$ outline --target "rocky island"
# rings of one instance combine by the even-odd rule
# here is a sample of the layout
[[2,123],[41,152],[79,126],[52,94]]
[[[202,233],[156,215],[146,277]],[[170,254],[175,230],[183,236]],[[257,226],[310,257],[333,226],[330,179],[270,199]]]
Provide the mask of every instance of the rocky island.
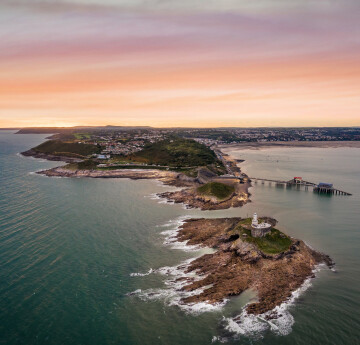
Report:
[[183,303],[195,303],[204,302],[212,304],[222,302],[229,297],[238,295],[248,289],[256,290],[258,301],[247,305],[246,309],[249,314],[263,314],[269,312],[282,303],[288,300],[293,292],[302,286],[306,279],[314,276],[313,270],[317,264],[324,263],[330,267],[334,265],[329,256],[318,252],[310,248],[302,241],[288,236],[275,228],[276,220],[268,217],[263,217],[258,220],[271,225],[271,229],[262,236],[258,237],[253,237],[251,232],[252,222],[250,218],[191,219],[186,221],[179,230],[177,240],[188,244],[214,248],[216,252],[204,255],[194,260],[187,269],[187,272],[196,272],[200,279],[187,278],[186,284],[182,289],[186,291],[193,291],[200,289],[200,293],[184,298]]

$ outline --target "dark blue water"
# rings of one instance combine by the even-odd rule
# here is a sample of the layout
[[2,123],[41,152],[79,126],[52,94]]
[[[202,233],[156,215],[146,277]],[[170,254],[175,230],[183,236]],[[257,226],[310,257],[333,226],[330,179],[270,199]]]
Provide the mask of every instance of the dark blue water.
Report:
[[[352,197],[322,197],[309,192],[294,192],[260,185],[253,188],[253,202],[240,209],[210,212],[186,210],[180,205],[161,204],[150,195],[169,189],[154,181],[48,178],[31,173],[38,170],[55,166],[60,163],[21,157],[17,153],[38,144],[45,139],[40,135],[15,135],[8,131],[0,131],[0,343],[6,344],[204,344],[217,343],[219,339],[238,344],[357,344],[359,337],[359,306],[360,280],[359,263],[360,157],[357,149],[336,149],[301,151],[285,149],[281,152],[265,151],[234,153],[247,159],[244,167],[249,173],[255,171],[265,177],[276,177],[301,174],[315,180],[320,176],[353,193]],[[195,251],[188,252],[165,245],[163,231],[174,229],[179,217],[192,216],[220,217],[251,214],[255,209],[258,213],[273,216],[279,220],[279,227],[288,233],[331,255],[337,263],[337,273],[323,269],[287,311],[293,320],[286,320],[283,332],[268,329],[241,334],[230,332],[229,322],[233,316],[241,313],[241,308],[252,296],[251,292],[232,300],[224,307],[205,312],[184,311],[176,305],[176,295],[168,284],[170,277],[159,272],[143,276],[131,276],[131,273],[142,272],[166,266],[174,266],[201,253]],[[153,299],[149,292],[159,293]],[[127,295],[135,290],[139,293]]]

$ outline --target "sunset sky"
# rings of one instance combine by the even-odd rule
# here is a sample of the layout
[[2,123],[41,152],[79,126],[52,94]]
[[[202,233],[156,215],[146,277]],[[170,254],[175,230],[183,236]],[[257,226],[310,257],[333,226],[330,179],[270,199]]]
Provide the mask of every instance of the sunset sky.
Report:
[[360,126],[360,0],[354,0],[96,0],[0,0],[0,127],[95,125],[134,125],[208,127],[222,126]]

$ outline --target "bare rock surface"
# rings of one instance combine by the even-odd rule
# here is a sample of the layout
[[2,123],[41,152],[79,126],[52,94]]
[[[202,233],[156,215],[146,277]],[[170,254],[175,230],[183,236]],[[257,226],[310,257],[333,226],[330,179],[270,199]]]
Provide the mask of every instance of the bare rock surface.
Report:
[[[187,291],[191,291],[201,288],[205,288],[202,293],[184,298],[183,303],[196,303],[200,302],[215,303],[221,302],[230,297],[238,295],[249,288],[257,291],[258,301],[247,306],[247,312],[251,314],[261,314],[273,309],[290,298],[291,294],[303,284],[306,279],[313,276],[313,270],[318,263],[325,263],[331,268],[334,264],[329,257],[310,248],[301,240],[293,239],[287,251],[274,255],[269,255],[262,253],[255,244],[247,242],[239,236],[235,236],[233,230],[242,218],[202,219],[191,219],[185,222],[178,232],[178,241],[186,241],[190,245],[197,245],[210,247],[218,249],[215,253],[203,255],[192,262],[187,272],[196,272],[202,279],[190,282],[183,289]],[[274,219],[266,218],[274,223],[277,223]]]

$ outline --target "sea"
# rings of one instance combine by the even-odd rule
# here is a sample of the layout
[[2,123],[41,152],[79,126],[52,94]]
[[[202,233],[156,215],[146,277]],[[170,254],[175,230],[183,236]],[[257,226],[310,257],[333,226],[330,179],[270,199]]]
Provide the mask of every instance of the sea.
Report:
[[[337,188],[350,192],[352,196],[330,195],[319,195],[310,190],[292,189],[259,183],[250,188],[251,202],[241,208],[213,211],[188,210],[182,205],[169,203],[157,197],[156,193],[176,189],[152,180],[69,178],[51,178],[39,175],[34,172],[63,164],[61,163],[23,157],[18,153],[44,142],[46,135],[20,135],[4,130],[0,132],[0,344],[98,345],[117,344],[141,345],[150,344],[176,345],[203,344],[251,344],[255,345],[292,344],[351,345],[360,344],[360,148],[269,148],[257,150],[230,148],[226,151],[236,158],[246,160],[239,166],[251,177],[275,179],[290,179],[298,175],[309,181],[333,183]],[[188,246],[175,240],[176,231],[187,217],[212,217],[251,216],[254,212],[276,218],[280,229],[289,235],[303,240],[310,246],[331,256],[337,265],[331,270],[320,264],[315,271],[315,278],[309,280],[285,303],[278,308],[279,319],[269,321],[262,317],[249,316],[242,310],[246,304],[256,299],[256,292],[250,290],[219,305],[197,304],[184,307],[180,300],[184,295],[176,278],[189,276],[184,272],[191,260],[212,250]]]

